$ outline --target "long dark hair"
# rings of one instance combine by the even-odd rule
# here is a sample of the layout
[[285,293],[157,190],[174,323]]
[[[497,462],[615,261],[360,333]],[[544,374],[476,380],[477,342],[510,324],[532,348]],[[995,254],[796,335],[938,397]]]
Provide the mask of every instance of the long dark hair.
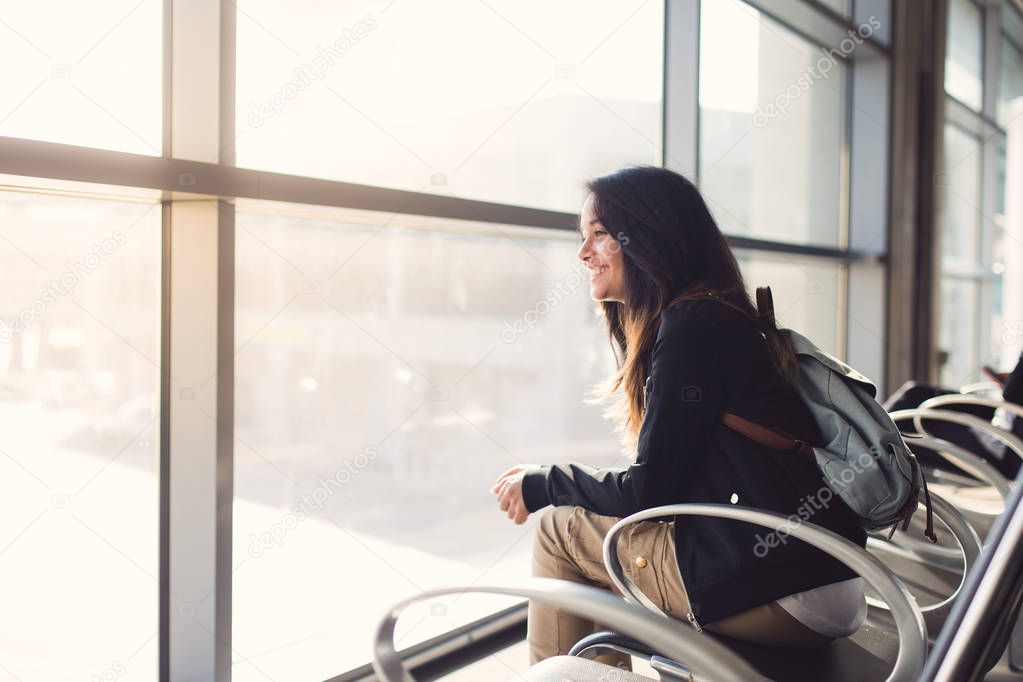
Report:
[[756,324],[768,342],[774,364],[784,376],[791,373],[795,365],[794,354],[786,338],[780,334],[773,319],[759,315],[748,294],[738,263],[697,188],[680,174],[660,167],[632,166],[589,181],[585,186],[593,194],[596,217],[616,240],[622,251],[627,303],[605,301],[600,303],[617,363],[617,372],[603,385],[602,399],[617,399],[608,412],[623,432],[628,447],[634,447],[645,411],[643,389],[649,369],[647,365],[659,326],[661,311],[683,299],[709,293],[747,315]]

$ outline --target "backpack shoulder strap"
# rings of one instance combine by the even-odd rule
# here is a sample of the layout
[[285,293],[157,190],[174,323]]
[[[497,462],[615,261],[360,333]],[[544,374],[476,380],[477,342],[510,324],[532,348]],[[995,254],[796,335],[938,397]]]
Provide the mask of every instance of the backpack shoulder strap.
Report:
[[762,317],[766,318],[772,325],[776,324],[773,302],[773,297],[771,289],[768,285],[767,287],[758,287],[756,290],[756,302],[758,314]]
[[[670,302],[667,307],[671,307],[679,302],[687,300],[713,300],[723,304],[739,313],[759,326],[758,320],[753,318],[749,312],[726,300],[710,289],[704,290],[695,290],[677,297]],[[773,297],[770,286],[756,288],[756,296],[757,318],[768,320],[772,326],[776,326],[776,322],[773,303]]]
[[793,452],[813,458],[814,454],[813,448],[806,442],[787,435],[775,429],[769,428],[729,412],[725,412],[722,416],[722,421],[724,425],[752,440],[775,450]]
[[749,313],[731,302],[726,300],[714,291],[709,289],[705,290],[698,290],[683,294],[675,298],[669,303],[667,307],[672,307],[678,302],[690,300],[711,300],[716,301],[732,309],[748,319],[752,319]]

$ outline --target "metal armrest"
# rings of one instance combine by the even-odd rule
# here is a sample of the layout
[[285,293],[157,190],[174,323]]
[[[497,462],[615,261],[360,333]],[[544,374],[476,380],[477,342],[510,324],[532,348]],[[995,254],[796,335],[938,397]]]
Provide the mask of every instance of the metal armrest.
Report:
[[625,574],[617,554],[617,538],[623,530],[633,523],[668,516],[707,516],[731,519],[763,526],[806,542],[823,551],[845,564],[860,576],[888,604],[900,638],[897,659],[888,680],[916,680],[926,657],[927,641],[926,624],[915,600],[901,581],[878,559],[844,537],[795,517],[794,521],[780,514],[733,505],[715,504],[675,504],[644,510],[623,519],[612,527],[605,538],[603,549],[604,563],[613,581],[627,598],[660,612],[641,591]]
[[1002,396],[1002,386],[994,381],[984,381],[962,385],[960,389],[960,394],[964,395],[981,394],[989,393]]
[[[1015,453],[1018,457],[1023,458],[1023,442],[1020,438],[973,415],[947,410],[941,410],[914,408],[888,413],[892,420],[896,422],[903,420],[912,419],[917,432],[927,435],[931,435],[922,426],[922,420],[941,421],[966,426],[986,434],[1005,443],[1006,447]],[[911,446],[913,438],[908,442]]]
[[[961,513],[950,503],[932,491],[930,495],[934,517],[943,523],[960,546],[963,563],[963,574],[958,586],[949,596],[937,603],[919,607],[921,612],[938,612],[951,604],[959,595],[967,578],[968,571],[974,565],[981,550],[981,544],[977,533]],[[943,556],[928,554],[935,549],[930,544],[912,539],[903,538],[901,543],[894,545],[902,549],[901,545],[908,545],[905,550],[926,563],[933,558],[941,560]],[[889,545],[889,541],[872,535],[868,540],[868,546],[881,547]],[[866,599],[870,605],[887,610],[889,606],[885,603],[869,597]]]
[[648,658],[658,653],[649,647],[631,638],[610,630],[600,630],[584,637],[577,642],[569,651],[567,655],[588,658],[596,657],[601,650],[610,650],[640,658]]
[[680,682],[693,682],[695,673],[686,666],[658,654],[659,653],[636,641],[609,630],[600,630],[592,634],[585,636],[575,644],[569,652],[569,655],[592,659],[599,655],[599,651],[612,651],[645,660],[658,675],[662,682],[673,680]]
[[685,661],[687,666],[707,678],[736,682],[764,679],[755,669],[723,645],[694,631],[682,622],[652,613],[622,600],[607,590],[549,578],[530,578],[514,584],[442,588],[427,591],[404,600],[389,609],[378,625],[375,635],[373,665],[374,671],[385,682],[415,682],[404,667],[400,655],[394,648],[394,629],[401,614],[410,604],[451,594],[478,593],[500,594],[527,598],[595,620],[645,644],[676,660]]
[[922,402],[917,408],[922,409],[939,409],[956,405],[986,407],[993,410],[1002,409],[1018,417],[1023,417],[1023,406],[1002,399],[971,395],[946,394],[934,397]]
[[909,438],[911,446],[918,446],[931,450],[960,469],[993,487],[1004,501],[1011,492],[1010,481],[986,460],[961,446],[929,435]]

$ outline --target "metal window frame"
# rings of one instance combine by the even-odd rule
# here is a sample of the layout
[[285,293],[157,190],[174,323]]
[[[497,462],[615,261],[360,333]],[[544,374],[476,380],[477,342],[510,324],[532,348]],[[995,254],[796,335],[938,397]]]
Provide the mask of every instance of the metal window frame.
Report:
[[[234,382],[234,205],[215,195],[186,202],[166,191],[163,200],[162,247],[160,509],[160,600],[159,669],[160,680],[230,680],[232,660],[232,546]],[[163,125],[163,158],[144,157],[146,163],[180,163],[182,159],[215,159],[219,167],[232,166],[234,132],[235,7],[231,0],[210,3],[164,0]],[[179,172],[176,182],[187,186],[195,176]],[[45,157],[38,146],[30,152],[37,159]],[[65,164],[74,155],[57,154]],[[84,156],[99,162],[91,149]]]
[[[857,20],[851,17],[844,17],[819,2],[793,2],[789,0],[741,0],[799,35],[806,40],[817,45],[834,47],[847,37],[849,31],[855,31],[858,27]],[[872,36],[863,41],[853,54],[851,60],[862,58],[875,58],[881,56],[890,56],[891,52],[890,47]],[[861,16],[854,9],[854,17]]]
[[[978,255],[971,272],[965,272],[939,259],[937,266],[939,280],[971,281],[977,285],[977,308],[981,313],[994,309],[994,287],[998,277],[992,272],[993,257],[994,227],[986,216],[992,215],[997,204],[998,180],[998,150],[1007,133],[997,120],[997,107],[1000,94],[1001,47],[1005,34],[1005,15],[1019,18],[1020,6],[1012,0],[993,0],[988,2],[973,2],[981,16],[982,40],[982,108],[978,112],[942,90],[946,124],[955,126],[978,140],[980,160],[980,224],[976,236]],[[980,364],[990,357],[991,337],[990,325],[981,324],[973,331],[978,356],[973,359]],[[935,348],[940,326],[935,324]],[[945,218],[942,213],[937,220]]]

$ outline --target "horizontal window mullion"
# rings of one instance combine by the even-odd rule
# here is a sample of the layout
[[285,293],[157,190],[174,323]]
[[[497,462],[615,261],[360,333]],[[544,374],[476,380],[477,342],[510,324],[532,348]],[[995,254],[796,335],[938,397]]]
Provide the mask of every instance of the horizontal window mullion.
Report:
[[447,195],[394,189],[247,169],[213,163],[204,163],[180,159],[155,157],[0,136],[0,174],[4,174],[89,182],[227,199],[234,198],[258,199],[495,223],[572,230],[577,228],[577,215],[573,213],[461,198]]

